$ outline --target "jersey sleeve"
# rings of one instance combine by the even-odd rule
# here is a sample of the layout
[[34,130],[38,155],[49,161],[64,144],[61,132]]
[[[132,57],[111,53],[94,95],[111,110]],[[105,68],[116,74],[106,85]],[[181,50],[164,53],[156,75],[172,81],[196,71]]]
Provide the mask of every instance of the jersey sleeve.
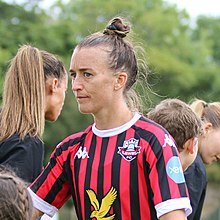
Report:
[[68,180],[66,169],[66,164],[68,164],[69,154],[68,147],[68,143],[60,143],[56,148],[52,154],[49,162],[42,173],[38,177],[29,187],[29,191],[31,195],[33,202],[34,207],[46,214],[52,217],[58,209],[62,207],[65,202],[69,199],[70,195],[70,184]]
[[190,205],[190,202],[183,172],[178,150],[172,137],[167,133],[162,130],[158,136],[154,136],[150,144],[151,146],[150,150],[147,155],[147,161],[150,167],[150,172],[149,177],[152,191],[153,195],[154,204],[157,214],[158,218],[163,215],[171,211],[179,209],[184,209],[187,216],[193,211]]

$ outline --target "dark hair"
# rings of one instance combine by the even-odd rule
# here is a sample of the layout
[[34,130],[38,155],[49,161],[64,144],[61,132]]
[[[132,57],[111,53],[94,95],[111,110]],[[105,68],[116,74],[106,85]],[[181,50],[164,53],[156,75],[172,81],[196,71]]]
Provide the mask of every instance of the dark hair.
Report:
[[23,181],[18,177],[17,177],[15,173],[8,168],[4,167],[5,166],[0,165],[0,219],[9,220],[27,220],[31,219],[32,207],[32,201],[27,189],[25,182]]
[[135,47],[131,42],[131,40],[125,40],[125,38],[131,30],[131,28],[128,22],[126,23],[125,19],[119,17],[115,17],[110,21],[106,27],[103,32],[98,32],[90,35],[84,39],[77,45],[77,49],[88,47],[93,47],[103,45],[107,46],[109,48],[106,50],[109,55],[109,68],[116,72],[121,71],[125,71],[128,75],[128,79],[125,86],[124,94],[127,99],[128,106],[134,110],[139,110],[141,106],[140,99],[134,90],[131,89],[137,79],[137,75],[139,71],[138,64],[137,53],[136,49],[141,47]]
[[176,142],[177,144],[178,149],[181,150],[181,149],[185,143],[185,142],[191,138],[196,137],[200,134],[201,130],[201,121],[193,111],[188,104],[178,99],[166,99],[162,101],[159,104],[147,114],[147,117],[156,122],[166,129],[172,136]]

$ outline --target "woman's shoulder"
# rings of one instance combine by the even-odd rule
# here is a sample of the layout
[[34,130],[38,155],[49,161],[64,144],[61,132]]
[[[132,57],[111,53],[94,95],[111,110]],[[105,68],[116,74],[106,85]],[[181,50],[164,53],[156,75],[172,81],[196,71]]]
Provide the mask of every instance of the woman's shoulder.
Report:
[[83,141],[88,133],[91,131],[92,131],[92,125],[91,125],[83,131],[81,132],[77,132],[72,134],[68,136],[60,142],[57,146],[58,147],[62,145],[71,146],[75,145]]
[[152,134],[152,135],[156,135],[156,136],[168,133],[166,129],[159,124],[154,121],[150,119],[145,116],[142,115],[139,120],[138,120],[136,124],[137,128],[141,129]]

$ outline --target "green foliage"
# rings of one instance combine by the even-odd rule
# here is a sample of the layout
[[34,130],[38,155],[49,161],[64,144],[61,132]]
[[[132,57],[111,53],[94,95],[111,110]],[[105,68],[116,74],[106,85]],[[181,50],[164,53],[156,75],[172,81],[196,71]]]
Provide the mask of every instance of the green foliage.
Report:
[[220,163],[218,162],[216,163],[212,163],[214,164],[209,165],[206,167],[207,171],[208,181],[213,182],[215,182],[220,183],[220,171],[219,173]]

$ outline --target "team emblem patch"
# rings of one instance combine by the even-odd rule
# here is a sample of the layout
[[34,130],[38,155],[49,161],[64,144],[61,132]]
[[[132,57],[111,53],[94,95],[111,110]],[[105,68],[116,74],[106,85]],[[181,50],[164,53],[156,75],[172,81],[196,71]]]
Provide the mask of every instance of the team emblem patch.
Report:
[[139,146],[138,145],[139,140],[135,139],[136,138],[131,138],[131,139],[124,141],[123,146],[124,147],[118,147],[118,154],[120,154],[125,160],[130,161],[131,161],[136,158],[137,154],[141,153],[140,152],[141,147]]

